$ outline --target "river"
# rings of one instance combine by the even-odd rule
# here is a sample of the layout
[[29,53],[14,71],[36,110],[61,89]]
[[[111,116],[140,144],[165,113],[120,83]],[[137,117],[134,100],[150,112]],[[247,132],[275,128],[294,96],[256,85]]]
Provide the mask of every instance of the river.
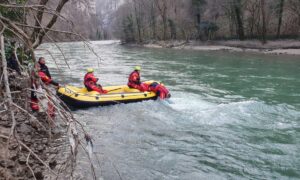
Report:
[[[151,49],[121,46],[114,41],[101,41],[90,44],[101,57],[100,62],[84,43],[62,43],[58,44],[65,54],[66,62],[57,47],[52,44],[43,44],[41,48],[49,50],[60,68],[58,69],[47,51],[38,51],[36,55],[46,57],[54,78],[61,83],[81,86],[86,67],[94,67],[96,75],[103,86],[125,84],[130,73],[135,65],[141,65],[142,80],[160,80],[170,89],[172,96],[170,102],[158,101],[151,101],[129,104],[124,104],[73,111],[78,120],[84,123],[94,139],[94,151],[99,156],[100,166],[96,169],[97,175],[107,179],[140,180],[161,179],[191,180],[198,179],[300,179],[300,58],[296,56],[284,56],[221,52],[209,52],[167,49]],[[86,166],[79,162],[79,166]]]

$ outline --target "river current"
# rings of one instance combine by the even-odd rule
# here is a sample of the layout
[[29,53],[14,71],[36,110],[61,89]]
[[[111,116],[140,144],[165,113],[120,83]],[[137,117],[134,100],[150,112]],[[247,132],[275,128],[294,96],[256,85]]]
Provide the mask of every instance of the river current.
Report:
[[[172,96],[170,101],[149,101],[137,103],[100,107],[74,111],[76,118],[84,124],[93,137],[94,141],[94,151],[99,158],[100,166],[96,167],[97,175],[105,179],[141,180],[160,179],[192,180],[197,179],[300,179],[300,58],[296,56],[283,56],[220,52],[209,52],[167,49],[150,49],[122,46],[114,41],[98,41],[91,44],[96,53],[100,55],[101,60],[96,57],[84,43],[77,42],[57,44],[65,53],[66,61],[55,45],[51,44],[43,44],[40,49],[47,49],[51,54],[46,51],[37,51],[37,56],[45,56],[54,78],[62,84],[82,85],[83,77],[87,68],[91,67],[95,68],[95,75],[99,77],[99,81],[103,86],[125,84],[130,73],[135,65],[141,65],[142,80],[160,80],[170,89]],[[89,165],[79,161],[83,175],[87,171],[84,166]],[[55,56],[56,62],[51,59]]]

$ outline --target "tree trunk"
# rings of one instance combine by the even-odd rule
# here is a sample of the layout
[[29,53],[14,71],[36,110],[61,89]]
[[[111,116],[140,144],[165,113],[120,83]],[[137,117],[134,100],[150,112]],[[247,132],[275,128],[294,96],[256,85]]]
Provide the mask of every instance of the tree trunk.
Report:
[[198,32],[197,39],[199,39],[200,41],[201,37],[201,16],[200,12],[196,15],[197,17],[197,34]]
[[[47,25],[46,28],[48,29],[43,29],[37,36],[35,39],[35,42],[33,44],[33,48],[37,48],[42,42],[43,38],[48,32],[56,22],[58,18],[58,15],[54,15],[50,21]],[[57,14],[59,14],[63,8],[64,6],[69,0],[61,0],[58,5],[55,11],[56,11]]]
[[283,10],[284,4],[284,0],[280,0],[279,7],[278,21],[277,32],[277,38],[280,38],[280,34],[282,22]]
[[228,28],[230,33],[230,37],[234,36],[235,33],[234,32],[235,16],[235,12],[234,14],[233,9],[231,5],[229,8],[225,8],[225,12],[226,16],[228,19]]
[[174,21],[171,19],[169,19],[168,22],[169,22],[169,26],[171,34],[171,39],[173,40],[177,39],[176,29],[176,25]]
[[0,36],[1,51],[1,55],[3,71],[3,78],[5,87],[6,95],[5,99],[7,100],[8,104],[9,111],[12,119],[12,123],[11,130],[8,141],[10,141],[11,136],[13,135],[15,131],[16,121],[14,115],[13,109],[12,108],[13,104],[10,87],[9,85],[9,81],[7,67],[7,63],[5,55],[5,52],[4,37],[2,33]]
[[156,21],[155,10],[154,3],[152,3],[151,6],[151,23],[152,35],[152,39],[156,39],[157,36],[156,31]]
[[[142,9],[138,9],[140,10],[138,11],[137,7],[137,3],[141,3],[140,2],[136,2],[136,0],[132,1],[134,2],[134,6],[135,14],[136,21],[138,34],[138,42],[140,43],[142,42],[141,27],[141,18],[139,11],[141,10]],[[140,5],[139,7],[140,8]]]
[[[167,34],[167,7],[166,0],[156,0],[155,3],[158,9],[163,22],[163,40],[166,40]],[[162,2],[162,5],[160,5],[160,2]]]
[[[43,5],[44,7],[48,2],[50,0],[40,0],[40,1],[39,5],[43,6],[38,8],[39,11],[37,12],[35,24],[36,27],[40,27],[40,25],[42,21],[44,13],[44,9]],[[37,35],[41,30],[40,28],[34,28],[34,29],[31,36],[31,40],[34,41],[34,39],[35,39]]]
[[166,7],[164,7],[163,14],[163,18],[162,16],[163,22],[163,40],[166,40],[167,36],[167,22],[166,11]]
[[237,34],[240,40],[244,40],[245,39],[244,35],[244,31],[243,22],[241,8],[241,0],[235,0],[234,5],[234,10],[236,18],[237,26]]
[[265,9],[265,0],[261,0],[261,6],[262,20],[262,43],[265,44],[266,42],[266,24]]

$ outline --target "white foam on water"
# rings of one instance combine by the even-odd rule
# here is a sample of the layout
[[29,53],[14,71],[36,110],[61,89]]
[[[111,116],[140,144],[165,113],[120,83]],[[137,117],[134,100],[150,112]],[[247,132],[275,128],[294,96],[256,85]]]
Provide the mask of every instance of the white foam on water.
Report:
[[[291,109],[291,107],[287,107],[283,105],[277,105],[277,106],[266,104],[264,102],[257,100],[247,100],[240,96],[239,95],[236,102],[232,100],[228,102],[220,103],[211,102],[202,96],[195,94],[191,93],[173,92],[171,100],[172,102],[169,106],[181,114],[180,118],[183,121],[188,121],[185,123],[192,123],[191,122],[200,124],[219,125],[235,123],[240,124],[246,124],[258,126],[261,126],[261,124],[265,124],[270,127],[274,128],[278,128],[289,127],[292,125],[284,121],[285,113],[295,116],[291,119],[300,118],[299,113],[296,111]],[[274,115],[274,119],[270,121],[269,118],[270,115]],[[283,116],[282,119],[280,116],[281,112]]]
[[202,100],[202,97],[199,95],[191,93],[186,93],[180,92],[176,91],[178,92],[172,92],[172,95],[171,99],[173,103],[169,105],[174,109],[178,111],[183,111],[181,112],[188,111],[197,111],[210,108],[214,106],[215,106],[215,104]]

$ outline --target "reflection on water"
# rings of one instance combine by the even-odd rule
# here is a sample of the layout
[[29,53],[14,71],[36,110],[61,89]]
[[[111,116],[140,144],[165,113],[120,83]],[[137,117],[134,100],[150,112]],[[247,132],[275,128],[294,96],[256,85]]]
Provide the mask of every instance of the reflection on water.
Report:
[[[170,89],[172,94],[171,103],[159,101],[152,101],[130,104],[123,104],[112,106],[75,111],[76,117],[86,125],[95,140],[95,151],[99,158],[101,167],[97,169],[97,174],[105,179],[137,179],[215,179],[300,179],[300,157],[300,81],[299,77],[300,63],[298,57],[227,53],[223,52],[201,52],[166,49],[146,49],[120,46],[114,41],[92,42],[93,47],[103,60],[98,60],[83,43],[65,43],[59,44],[65,53],[70,70],[58,50],[52,45],[44,44],[43,48],[49,49],[59,61],[60,71],[52,61],[50,65],[54,78],[63,83],[81,86],[86,67],[94,67],[102,85],[125,84],[128,76],[135,65],[142,65],[142,80],[160,80]],[[50,61],[52,57],[44,52],[36,52]],[[83,175],[87,166],[83,162],[79,162]]]

